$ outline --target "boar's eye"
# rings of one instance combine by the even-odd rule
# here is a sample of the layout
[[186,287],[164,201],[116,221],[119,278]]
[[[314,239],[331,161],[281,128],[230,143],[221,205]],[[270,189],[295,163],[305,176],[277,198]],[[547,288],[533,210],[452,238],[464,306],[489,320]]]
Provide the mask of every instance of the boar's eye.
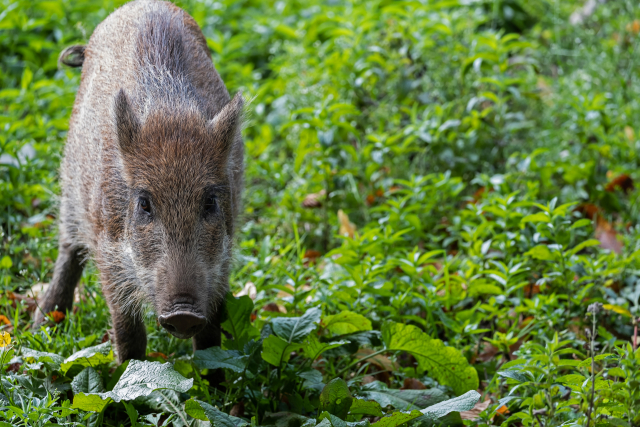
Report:
[[145,197],[139,197],[138,202],[138,206],[140,211],[148,215],[152,214],[151,213],[151,209],[149,200]]
[[217,198],[215,194],[210,194],[206,196],[204,205],[205,209],[205,214],[207,215],[214,214],[217,212],[218,208],[218,203]]

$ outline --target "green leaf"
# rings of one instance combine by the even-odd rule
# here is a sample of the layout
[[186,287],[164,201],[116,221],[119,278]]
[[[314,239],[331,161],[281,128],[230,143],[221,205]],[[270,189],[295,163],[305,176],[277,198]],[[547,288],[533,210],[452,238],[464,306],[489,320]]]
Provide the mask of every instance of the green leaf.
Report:
[[74,366],[87,367],[93,367],[113,361],[113,354],[110,342],[108,341],[96,346],[86,348],[68,357],[61,365],[61,372],[65,373]]
[[331,349],[336,348],[349,343],[349,341],[344,340],[326,343],[320,342],[316,335],[310,334],[307,338],[303,343],[302,349],[305,356],[310,359],[314,360],[319,357],[322,353]]
[[101,393],[105,391],[101,375],[91,367],[87,367],[82,371],[72,380],[71,385],[74,394],[85,393]]
[[88,411],[100,412],[112,401],[119,402],[123,400],[128,401],[144,396],[150,395],[154,390],[165,389],[186,393],[193,386],[193,379],[186,379],[174,370],[170,364],[165,363],[131,360],[125,371],[112,391],[101,393],[80,393],[74,396],[72,408]]
[[343,420],[345,419],[353,402],[353,398],[345,381],[340,378],[335,378],[328,383],[323,389],[320,396],[320,405],[321,411],[325,411],[338,417]]
[[348,311],[343,311],[335,315],[328,316],[323,319],[323,323],[330,332],[335,335],[343,335],[358,332],[372,330],[372,325],[369,319],[359,314]]
[[365,385],[360,392],[362,396],[375,401],[381,405],[381,407],[386,407],[390,406],[400,410],[407,410],[422,409],[443,401],[447,399],[446,395],[440,389],[416,390],[406,390],[390,389],[383,383],[379,381],[375,381]]
[[38,351],[27,348],[22,348],[22,357],[28,361],[32,360],[38,362],[43,363],[49,368],[53,370],[60,370],[60,365],[64,362],[64,358],[61,356],[56,354]]
[[328,420],[331,426],[332,427],[347,427],[347,425],[345,421],[337,416],[326,411],[322,411],[318,418],[319,421]]
[[539,260],[544,260],[551,261],[555,260],[555,256],[546,245],[540,244],[523,254]]
[[243,372],[246,366],[247,356],[244,356],[239,352],[235,350],[223,350],[219,347],[211,347],[205,350],[195,350],[194,362],[199,369],[215,369],[222,368],[231,370],[238,373]]
[[390,322],[383,325],[382,332],[383,340],[387,349],[391,351],[405,351],[413,355],[418,362],[418,368],[420,372],[426,371],[441,384],[450,386],[455,393],[459,395],[469,390],[477,389],[479,385],[477,372],[457,349],[445,346],[441,340],[432,339],[425,333],[415,326]]
[[373,427],[396,427],[406,423],[422,416],[422,412],[416,410],[411,411],[401,411],[395,412],[388,416],[382,418],[378,421],[370,425]]
[[249,296],[242,296],[238,298],[234,297],[232,293],[228,293],[226,297],[226,308],[227,318],[221,325],[224,330],[228,332],[233,336],[233,340],[224,340],[224,346],[228,349],[241,351],[250,340],[260,336],[259,332],[251,323],[250,317],[254,307],[253,302]]
[[570,250],[566,252],[567,256],[572,256],[576,254],[582,250],[588,247],[598,246],[600,245],[600,241],[596,239],[589,239],[591,240],[587,240],[580,243]]
[[204,421],[210,421],[214,427],[241,427],[247,425],[247,422],[237,417],[231,416],[221,411],[209,404],[193,398],[191,398],[185,402],[185,412],[192,417]]
[[305,312],[304,316],[298,317],[282,317],[274,318],[271,322],[274,334],[283,339],[289,343],[296,342],[300,342],[316,328],[316,325],[320,320],[322,312],[318,307],[313,307]]
[[283,362],[286,363],[290,358],[290,353],[301,348],[303,344],[294,343],[290,343],[274,335],[271,335],[263,341],[263,349],[261,355],[264,360],[274,366],[279,367]]
[[361,399],[353,399],[353,401],[349,413],[351,415],[365,415],[382,417],[384,415],[382,411],[381,405],[375,401],[369,401]]
[[522,224],[529,222],[535,223],[539,222],[543,222],[547,223],[551,222],[551,219],[547,213],[543,212],[538,212],[538,213],[530,215],[525,216],[521,221]]
[[476,390],[471,390],[463,395],[439,403],[422,410],[420,411],[429,418],[435,421],[436,420],[443,417],[452,412],[458,412],[472,410],[479,400],[481,396]]
[[12,267],[13,265],[12,259],[7,255],[4,255],[0,261],[0,268],[8,269]]
[[320,386],[323,386],[323,377],[321,373],[315,369],[310,369],[299,373],[298,376],[304,379],[303,387],[309,389],[315,389]]

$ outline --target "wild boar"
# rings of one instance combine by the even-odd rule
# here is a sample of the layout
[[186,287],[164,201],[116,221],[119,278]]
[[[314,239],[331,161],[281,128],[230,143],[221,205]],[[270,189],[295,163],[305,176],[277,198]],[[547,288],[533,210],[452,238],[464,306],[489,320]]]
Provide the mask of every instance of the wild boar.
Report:
[[82,66],[81,82],[73,109],[61,169],[61,190],[59,224],[59,252],[50,286],[40,303],[36,324],[41,323],[47,313],[55,310],[64,311],[72,309],[74,290],[81,277],[84,261],[91,256],[98,268],[102,289],[112,316],[112,337],[120,363],[128,359],[144,359],[146,352],[146,334],[143,316],[146,308],[152,309],[161,325],[177,338],[193,338],[193,349],[203,349],[220,344],[220,317],[228,284],[235,222],[241,207],[244,150],[241,132],[243,97],[239,92],[232,100],[211,59],[205,38],[197,24],[187,13],[169,2],[140,0],[123,5],[97,27],[86,46],[73,46],[62,53],[61,62],[73,66]]

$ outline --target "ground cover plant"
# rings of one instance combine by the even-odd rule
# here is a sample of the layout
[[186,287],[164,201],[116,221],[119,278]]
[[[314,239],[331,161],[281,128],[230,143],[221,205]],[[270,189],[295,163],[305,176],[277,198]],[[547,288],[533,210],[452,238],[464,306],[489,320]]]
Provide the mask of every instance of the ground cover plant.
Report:
[[[324,1],[190,0],[178,1],[201,25],[217,68],[232,94],[241,89],[249,100],[244,135],[247,152],[247,187],[222,347],[192,353],[190,341],[180,341],[159,328],[149,312],[147,360],[116,365],[109,338],[110,320],[94,268],[85,268],[72,313],[52,312],[46,326],[30,330],[36,295],[50,279],[56,254],[57,172],[80,72],[57,67],[58,52],[70,44],[85,43],[96,25],[122,3],[112,1],[0,0],[0,425],[92,425],[115,426],[184,425],[310,427],[393,427],[401,425],[640,426],[640,240],[638,191],[640,139],[640,62],[635,51],[640,41],[640,5],[630,0],[613,0],[590,7],[581,1],[525,0]],[[203,376],[212,369],[225,370],[224,390],[212,388]]]

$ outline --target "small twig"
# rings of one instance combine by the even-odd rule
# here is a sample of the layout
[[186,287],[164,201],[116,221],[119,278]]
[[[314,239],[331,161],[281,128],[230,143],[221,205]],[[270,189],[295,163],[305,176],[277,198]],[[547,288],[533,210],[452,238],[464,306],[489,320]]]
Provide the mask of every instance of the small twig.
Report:
[[590,344],[591,360],[591,396],[589,404],[589,408],[587,414],[587,418],[586,427],[589,427],[594,405],[595,393],[595,340],[597,333],[596,326],[597,328],[597,315],[602,307],[602,303],[596,303],[589,305],[587,312],[592,315],[592,321],[591,340]]
[[640,317],[634,317],[633,320],[634,329],[634,333],[632,343],[633,350],[635,353],[638,347],[638,324],[640,320]]

